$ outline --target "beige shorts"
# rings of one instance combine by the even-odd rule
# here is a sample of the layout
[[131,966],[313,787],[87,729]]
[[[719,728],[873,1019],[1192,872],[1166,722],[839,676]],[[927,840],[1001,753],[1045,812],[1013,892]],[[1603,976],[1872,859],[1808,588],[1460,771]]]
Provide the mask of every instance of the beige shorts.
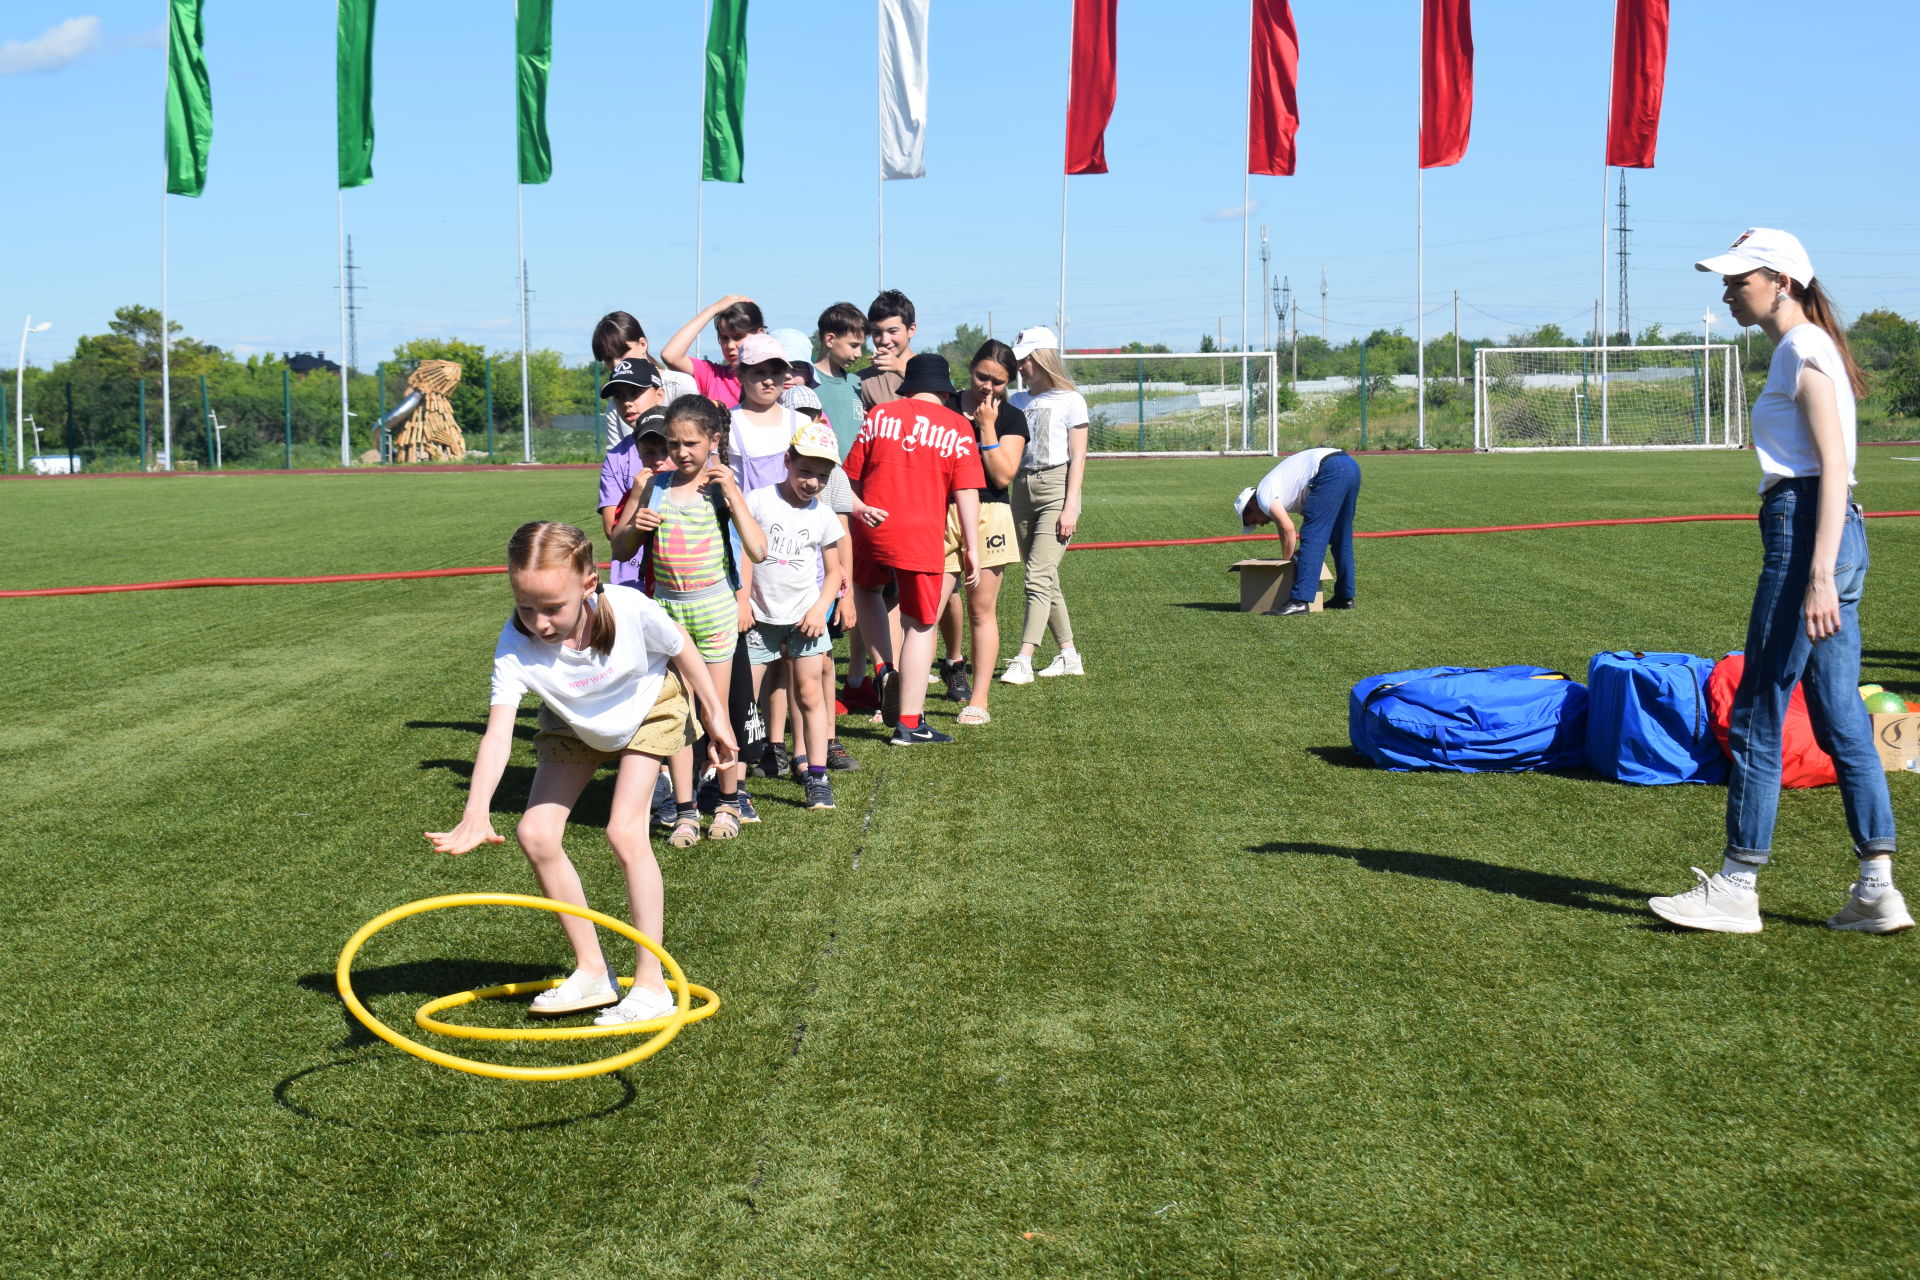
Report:
[[597,766],[617,758],[625,750],[666,758],[693,742],[699,731],[685,690],[675,671],[668,670],[654,705],[632,739],[621,750],[601,751],[583,742],[565,721],[542,703],[539,708],[533,747],[539,763],[590,763]]
[[[1021,558],[1016,543],[1014,523],[1009,504],[982,501],[980,505],[981,568],[995,568],[1018,562]],[[950,505],[946,527],[946,553],[945,572],[961,573],[959,554],[961,543],[958,508]]]

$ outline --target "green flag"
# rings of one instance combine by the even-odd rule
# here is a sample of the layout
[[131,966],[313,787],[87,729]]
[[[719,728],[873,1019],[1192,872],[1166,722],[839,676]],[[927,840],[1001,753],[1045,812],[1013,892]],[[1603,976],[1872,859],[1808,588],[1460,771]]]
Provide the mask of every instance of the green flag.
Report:
[[706,52],[705,94],[703,128],[702,179],[708,181],[743,182],[743,151],[742,130],[747,64],[746,24],[748,0],[713,0]]
[[545,183],[552,177],[552,158],[546,122],[546,101],[552,54],[552,0],[517,0],[516,11],[518,150],[519,180],[522,184]]
[[349,188],[371,181],[374,134],[372,103],[372,58],[376,0],[338,0],[337,27],[338,187]]
[[169,0],[169,38],[165,143],[168,193],[196,197],[204,192],[212,128],[211,93],[203,46],[202,0]]

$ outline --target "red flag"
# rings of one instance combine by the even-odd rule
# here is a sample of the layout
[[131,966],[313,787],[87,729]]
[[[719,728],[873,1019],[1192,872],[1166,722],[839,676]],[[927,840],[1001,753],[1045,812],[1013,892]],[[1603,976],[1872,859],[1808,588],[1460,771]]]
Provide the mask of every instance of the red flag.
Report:
[[1618,0],[1616,12],[1610,116],[1606,158],[1607,165],[1642,168],[1653,168],[1662,100],[1668,39],[1669,0]]
[[1116,96],[1116,0],[1075,0],[1072,38],[1070,91],[1066,132],[1066,174],[1107,173],[1104,151],[1104,130],[1112,114]]
[[1471,26],[1470,0],[1423,0],[1421,119],[1418,162],[1421,168],[1458,164],[1467,150],[1472,111],[1473,49]]
[[1294,175],[1296,162],[1295,135],[1298,126],[1297,89],[1298,40],[1288,0],[1253,0],[1252,50],[1249,85],[1249,174]]

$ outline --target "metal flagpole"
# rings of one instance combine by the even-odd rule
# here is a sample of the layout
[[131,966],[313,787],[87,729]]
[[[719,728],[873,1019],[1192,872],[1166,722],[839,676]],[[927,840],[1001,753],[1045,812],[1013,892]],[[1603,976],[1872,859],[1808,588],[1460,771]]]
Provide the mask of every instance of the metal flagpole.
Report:
[[340,371],[339,377],[341,418],[340,433],[340,466],[345,467],[351,466],[349,419],[348,383],[350,372],[348,365],[347,300],[345,265],[344,188],[337,188],[337,209],[339,277]]
[[1242,230],[1240,276],[1241,321],[1240,330],[1241,370],[1242,450],[1249,448],[1252,403],[1249,381],[1249,361],[1245,353],[1248,349],[1248,297],[1250,226],[1250,133],[1253,27],[1253,6],[1249,2],[1248,46],[1243,117],[1242,167],[1243,171]]
[[169,202],[163,183],[161,328],[162,380],[163,448],[166,460],[165,469],[172,471],[170,393],[170,341],[168,295]]
[[1419,144],[1423,123],[1425,58],[1423,13],[1419,53],[1420,69],[1416,81],[1416,386],[1417,447],[1425,449],[1424,346],[1424,269],[1423,170],[1420,166]]
[[526,264],[524,238],[524,187],[516,183],[516,200],[520,271],[520,350],[523,440],[523,462],[532,463],[530,400],[528,361],[528,330]]
[[876,149],[877,199],[877,292],[885,290],[884,250],[885,238],[884,193],[885,189],[884,134],[883,128],[885,87],[882,61],[884,57],[884,0],[876,0]]
[[[694,266],[694,285],[693,314],[698,315],[705,306],[703,287],[704,210],[704,152],[697,157],[696,178],[696,228]],[[704,43],[702,43],[701,72],[703,130],[705,108],[704,85],[708,67]],[[705,14],[703,33],[710,34],[712,2],[708,0],[703,9]],[[692,354],[697,358],[701,355],[703,327],[702,332],[695,335]]]
[[1610,45],[1607,127],[1603,134],[1603,148],[1601,217],[1599,221],[1599,330],[1597,340],[1600,347],[1599,361],[1601,441],[1603,445],[1609,442],[1610,428],[1610,399],[1608,383],[1608,356],[1609,340],[1606,303],[1607,280],[1607,223],[1609,167],[1605,162],[1606,133],[1610,133],[1612,94],[1614,90],[1613,73],[1613,54],[1617,47],[1617,26],[1618,10],[1616,5]]
[[[1067,347],[1067,238],[1068,216],[1068,166],[1065,155],[1067,147],[1063,146],[1063,160],[1061,213],[1059,301],[1056,318],[1060,349],[1063,354]],[[1066,121],[1071,128],[1071,117],[1073,58],[1073,26],[1071,16],[1069,22],[1069,65],[1067,79],[1067,102]]]

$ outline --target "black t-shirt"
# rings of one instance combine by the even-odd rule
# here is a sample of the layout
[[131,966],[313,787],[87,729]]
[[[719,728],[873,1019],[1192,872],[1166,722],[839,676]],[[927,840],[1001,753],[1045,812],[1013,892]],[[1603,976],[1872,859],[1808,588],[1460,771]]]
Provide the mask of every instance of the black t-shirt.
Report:
[[[1009,437],[1018,437],[1027,441],[1030,433],[1024,414],[1003,399],[997,414],[995,424],[997,438],[1003,440]],[[1009,491],[1006,487],[994,488],[990,484],[980,490],[982,502],[1009,503]],[[974,421],[960,406],[960,398],[957,394],[953,399],[952,407],[967,417],[970,424]],[[977,446],[979,442],[979,427],[974,423],[974,432]],[[985,470],[985,459],[982,453],[982,465]]]

